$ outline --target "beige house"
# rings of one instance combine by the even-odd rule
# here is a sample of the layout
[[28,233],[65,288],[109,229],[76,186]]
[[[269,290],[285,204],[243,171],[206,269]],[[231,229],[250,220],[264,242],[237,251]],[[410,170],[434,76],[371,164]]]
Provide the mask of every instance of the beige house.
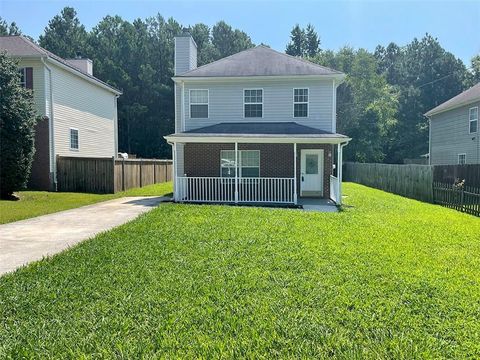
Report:
[[0,49],[19,61],[19,69],[21,76],[21,84],[27,88],[32,89],[38,114],[44,119],[37,124],[35,141],[36,151],[29,186],[34,189],[52,190],[56,188],[56,156],[93,157],[115,157],[118,151],[117,124],[117,99],[121,92],[93,76],[93,65],[90,59],[63,59],[42,48],[23,36],[0,36]]

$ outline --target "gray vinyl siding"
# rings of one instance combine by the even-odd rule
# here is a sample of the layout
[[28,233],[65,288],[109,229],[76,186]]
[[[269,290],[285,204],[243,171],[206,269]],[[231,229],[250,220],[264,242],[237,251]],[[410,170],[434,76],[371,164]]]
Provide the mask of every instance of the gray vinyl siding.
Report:
[[197,51],[196,46],[191,37],[175,37],[175,73],[176,75],[184,73],[197,67]]
[[[210,82],[197,81],[185,82],[184,98],[185,110],[185,131],[224,122],[293,122],[327,131],[335,131],[332,127],[334,95],[333,80],[314,80],[310,79],[302,80],[271,79],[271,80],[233,80]],[[209,118],[202,119],[190,118],[189,89],[209,89]],[[259,88],[263,89],[263,118],[244,118],[244,89]],[[309,88],[309,101],[308,118],[293,117],[293,88]]]
[[438,114],[431,117],[430,126],[430,139],[431,165],[450,165],[458,163],[458,154],[466,153],[466,162],[469,164],[480,163],[480,142],[478,128],[476,133],[469,133],[469,109],[478,106],[480,111],[480,101],[475,103],[471,104]]

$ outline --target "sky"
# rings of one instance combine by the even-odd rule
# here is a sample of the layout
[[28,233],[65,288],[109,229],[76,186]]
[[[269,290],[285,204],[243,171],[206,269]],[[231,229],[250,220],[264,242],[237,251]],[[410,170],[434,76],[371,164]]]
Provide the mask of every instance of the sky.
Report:
[[166,18],[172,17],[184,26],[201,22],[211,26],[222,19],[233,27],[245,31],[256,44],[264,43],[279,51],[284,51],[292,28],[297,23],[303,27],[310,23],[315,27],[321,39],[321,48],[335,50],[345,45],[373,51],[377,45],[387,45],[392,41],[401,46],[407,44],[415,37],[420,38],[427,32],[437,38],[443,47],[461,59],[469,67],[471,58],[480,52],[480,0],[470,1],[320,1],[251,0],[197,1],[164,1],[91,0],[69,1],[58,0],[44,1],[0,0],[0,16],[8,22],[16,21],[23,33],[38,39],[50,19],[61,11],[64,6],[71,6],[75,8],[81,21],[89,31],[106,15],[118,15],[127,20],[150,17],[159,13]]

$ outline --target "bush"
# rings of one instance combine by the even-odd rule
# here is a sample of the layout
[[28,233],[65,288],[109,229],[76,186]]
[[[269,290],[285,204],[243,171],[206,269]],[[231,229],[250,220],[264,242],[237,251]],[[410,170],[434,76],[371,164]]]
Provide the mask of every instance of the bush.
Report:
[[34,153],[34,139],[36,119],[36,113],[32,93],[30,90],[25,89],[19,85],[19,74],[16,62],[7,57],[5,53],[0,53],[0,198],[5,199],[15,199],[12,192],[20,190],[25,187],[29,176]]

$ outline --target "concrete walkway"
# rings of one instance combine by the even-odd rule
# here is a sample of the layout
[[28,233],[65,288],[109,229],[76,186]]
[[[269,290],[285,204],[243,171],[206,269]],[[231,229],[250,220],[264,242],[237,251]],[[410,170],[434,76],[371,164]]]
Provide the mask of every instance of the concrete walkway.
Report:
[[337,212],[338,208],[333,201],[329,199],[317,198],[298,198],[298,204],[301,205],[304,211],[317,212]]
[[117,199],[24,220],[2,225],[0,225],[0,275],[12,271],[21,266],[33,261],[39,260],[48,255],[52,255],[68,248],[101,232],[106,231],[134,219],[139,215],[152,209],[160,203],[170,199],[165,197],[127,197]]

